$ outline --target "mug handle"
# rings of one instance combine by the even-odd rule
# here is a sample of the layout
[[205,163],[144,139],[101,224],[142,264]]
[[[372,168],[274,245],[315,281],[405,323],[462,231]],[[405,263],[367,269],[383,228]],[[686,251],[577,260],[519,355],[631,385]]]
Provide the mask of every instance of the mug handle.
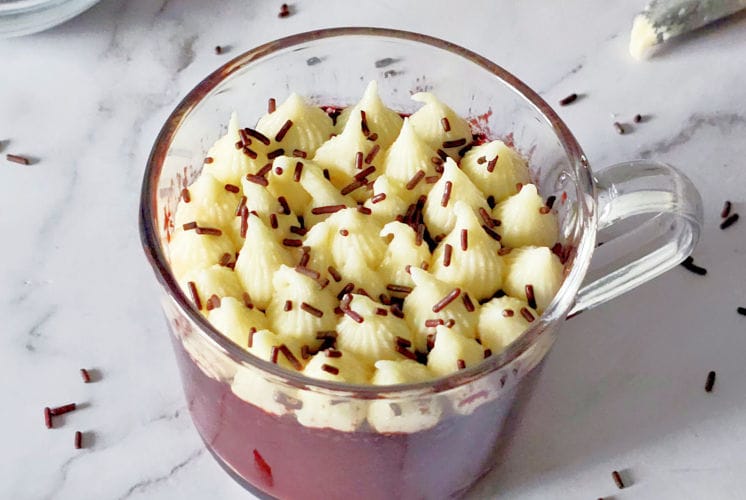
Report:
[[598,226],[597,238],[600,242],[594,252],[589,270],[569,315],[574,315],[614,298],[669,270],[690,255],[699,238],[703,223],[702,200],[696,188],[683,173],[664,163],[645,160],[635,160],[614,165],[596,174]]

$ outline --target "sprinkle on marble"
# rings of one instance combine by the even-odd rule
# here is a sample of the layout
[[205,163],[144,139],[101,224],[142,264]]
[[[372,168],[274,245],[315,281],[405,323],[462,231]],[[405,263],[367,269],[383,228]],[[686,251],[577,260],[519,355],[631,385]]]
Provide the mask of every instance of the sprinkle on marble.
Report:
[[74,441],[74,445],[75,449],[81,449],[82,447],[82,434],[79,430],[75,432]]
[[270,114],[276,111],[276,99],[274,98],[269,98],[268,103],[268,113],[270,113]]
[[737,222],[739,218],[739,214],[737,213],[733,213],[724,220],[720,225],[720,230],[724,230],[728,228]]
[[614,122],[613,125],[617,133],[621,135],[625,134],[625,130],[624,126],[620,123],[618,122]]
[[51,411],[49,407],[45,407],[44,410],[44,414],[45,425],[47,429],[53,428]]
[[707,269],[704,268],[697,265],[693,262],[693,258],[689,255],[680,265],[689,271],[695,274],[703,276],[707,274]]
[[221,55],[223,52],[223,47],[219,45],[216,45],[214,48],[214,53],[217,55]]
[[633,119],[633,122],[636,123],[640,123],[643,119],[642,115],[638,114],[636,114]]
[[68,403],[70,404],[63,405],[55,408],[51,408],[50,411],[51,416],[57,416],[65,414],[74,411],[77,407],[76,403]]
[[6,160],[15,163],[23,165],[30,165],[31,162],[29,158],[26,157],[21,155],[11,154],[6,154]]
[[727,200],[724,203],[723,207],[720,214],[721,218],[725,219],[726,218],[730,215],[732,207],[732,202]]
[[577,93],[573,93],[563,98],[559,101],[560,106],[566,106],[574,102],[578,99],[578,95]]
[[625,488],[625,485],[622,479],[620,472],[616,470],[615,469],[612,473],[612,477],[616,485],[619,489],[621,489]]
[[81,367],[80,372],[81,376],[84,383],[90,383],[91,379],[90,374],[87,369]]
[[284,18],[289,17],[291,13],[288,4],[284,3],[281,6],[280,11],[278,14],[279,19],[280,18]]
[[716,372],[714,371],[710,371],[707,376],[705,387],[705,391],[709,393],[710,392],[712,392],[715,383],[716,377]]

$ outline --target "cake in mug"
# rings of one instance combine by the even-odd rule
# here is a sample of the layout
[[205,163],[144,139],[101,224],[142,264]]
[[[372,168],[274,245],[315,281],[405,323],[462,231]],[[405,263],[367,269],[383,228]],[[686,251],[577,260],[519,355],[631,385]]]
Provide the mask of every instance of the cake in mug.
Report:
[[[210,148],[200,175],[182,192],[168,249],[171,267],[183,290],[216,329],[253,355],[315,379],[353,384],[389,385],[426,381],[470,367],[503,350],[539,317],[558,291],[565,273],[557,253],[558,218],[531,181],[526,161],[507,144],[476,134],[467,121],[430,93],[420,92],[411,96],[423,106],[408,117],[384,105],[372,81],[358,104],[344,109],[316,107],[294,93],[275,109],[274,100],[254,128],[240,128],[236,113],[231,117],[227,133]],[[240,372],[235,375],[233,391],[237,394],[258,381],[242,380]],[[270,395],[258,405],[271,410],[280,404]],[[254,387],[252,401],[262,398]],[[304,408],[313,408],[313,401],[303,401]],[[349,414],[350,426],[359,418]]]

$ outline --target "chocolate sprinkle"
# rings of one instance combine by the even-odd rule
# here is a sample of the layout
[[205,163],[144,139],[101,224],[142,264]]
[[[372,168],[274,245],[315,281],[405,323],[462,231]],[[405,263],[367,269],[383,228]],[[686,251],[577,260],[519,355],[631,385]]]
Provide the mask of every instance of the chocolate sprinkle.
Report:
[[374,204],[378,203],[386,199],[386,194],[384,193],[380,193],[378,194],[377,194],[371,198],[371,203]]
[[316,337],[314,337],[318,340],[333,340],[337,338],[338,334],[337,332],[333,330],[328,330],[330,331],[317,331],[316,333]]
[[6,160],[12,162],[19,164],[25,165],[29,165],[31,161],[27,158],[23,156],[14,154],[6,154]]
[[254,306],[250,296],[247,292],[243,292],[242,297],[243,302],[246,308],[251,309],[253,309]]
[[234,193],[238,193],[240,190],[241,189],[237,186],[232,184],[225,184],[224,189],[229,192]]
[[295,182],[300,182],[304,165],[302,162],[297,162],[295,166],[294,172],[294,176],[293,178]]
[[187,188],[183,188],[180,193],[180,196],[185,203],[189,203],[191,200],[190,192]]
[[76,403],[71,403],[50,409],[50,416],[57,416],[65,414],[74,411],[77,407]]
[[529,323],[534,321],[536,319],[533,315],[527,308],[523,307],[522,307],[520,311],[521,314]]
[[363,153],[359,151],[355,154],[355,161],[354,159],[355,164],[355,168],[358,170],[362,169],[363,163]]
[[339,232],[340,235],[345,237],[349,235],[349,231],[348,230],[343,228],[344,229],[340,229]]
[[298,149],[294,149],[292,155],[293,157],[297,157],[305,159],[306,157],[307,159],[307,153],[304,151]]
[[491,349],[487,348],[486,350],[485,348],[483,355],[484,359],[485,359],[492,356],[493,353],[492,353]]
[[361,110],[360,112],[361,120],[361,128],[362,132],[366,137],[370,135],[370,130],[368,126],[366,112]]
[[729,201],[725,201],[720,216],[724,219],[728,217],[730,215],[732,207],[732,203]]
[[326,180],[330,180],[330,173],[328,169],[326,168],[324,168],[322,172],[324,177]]
[[198,226],[197,222],[195,221],[190,221],[192,222],[185,223],[182,227],[184,231],[192,230],[197,228]]
[[501,235],[491,229],[486,225],[482,225],[482,228],[488,235],[489,236],[496,241],[501,241]]
[[245,177],[247,181],[266,187],[269,183],[267,179],[264,177],[252,174],[247,174]]
[[496,166],[498,160],[498,156],[496,155],[493,159],[489,161],[486,168],[489,173],[493,172]]
[[465,252],[468,248],[468,230],[466,229],[462,229],[460,235],[461,250]]
[[283,354],[285,357],[292,365],[296,370],[302,370],[302,365],[299,361],[295,356],[285,344],[281,344],[279,347],[279,352]]
[[221,258],[219,262],[219,265],[223,266],[227,266],[231,261],[231,257],[232,258],[230,253],[224,253]]
[[266,136],[260,132],[254,129],[248,128],[245,129],[249,136],[255,138],[265,145],[269,145],[270,143],[270,139]]
[[202,310],[202,304],[197,290],[196,285],[193,281],[189,281],[187,285],[193,302],[195,306],[198,310]]
[[49,407],[45,407],[44,410],[44,415],[45,425],[48,429],[53,427],[52,420],[51,416],[52,418],[51,412]]
[[407,190],[413,190],[416,186],[425,176],[425,172],[422,170],[418,170],[412,178],[407,182],[406,187]]
[[353,310],[345,306],[342,309],[345,314],[353,320],[358,323],[363,323],[364,319],[360,314]]
[[712,390],[714,386],[716,378],[716,372],[714,371],[710,371],[707,376],[705,388],[706,393],[707,392],[712,392]]
[[207,164],[212,164],[214,160],[213,157],[212,157],[209,156],[204,158],[204,163]]
[[452,252],[452,246],[449,244],[445,244],[444,249],[443,260],[443,264],[444,268],[449,266],[451,262]]
[[612,477],[616,485],[619,489],[623,489],[625,486],[620,474],[618,471],[614,470],[612,473]]
[[89,372],[85,368],[81,368],[80,371],[81,376],[84,382],[85,383],[89,383],[91,380]]
[[401,354],[411,360],[416,360],[416,355],[405,347],[397,343],[395,346],[395,350],[400,354]]
[[284,138],[288,131],[289,131],[293,124],[292,120],[288,119],[283,125],[277,133],[275,137],[275,141],[277,142],[281,142]]
[[329,266],[327,270],[334,280],[336,282],[340,282],[342,278],[341,274],[332,266]]
[[625,130],[622,124],[618,122],[614,122],[613,125],[615,129],[618,134],[623,135],[625,132]]
[[[298,265],[293,269],[300,274],[302,274],[309,277],[314,280],[318,280],[320,278],[320,274],[319,272],[309,268],[302,266]],[[309,254],[305,254],[303,255],[307,255]]]
[[338,211],[347,208],[345,205],[330,205],[312,208],[311,212],[315,215],[328,214],[336,213]]
[[221,301],[220,297],[214,294],[209,297],[209,298],[206,302],[206,310],[209,311],[220,307],[221,303]]
[[408,294],[412,292],[412,287],[407,286],[403,285],[389,284],[386,287],[387,290],[391,292],[399,293],[404,294]]
[[284,304],[284,306],[283,310],[286,312],[288,312],[292,310],[292,301],[290,300],[286,300]]
[[504,309],[502,312],[502,316],[505,317],[512,317],[514,316],[514,312],[513,310],[508,308],[509,309]]
[[321,369],[333,375],[338,375],[339,371],[340,370],[336,367],[326,364],[322,364]]
[[354,177],[355,180],[359,181],[363,181],[366,177],[376,171],[376,167],[371,165],[365,169],[357,173]]
[[539,208],[539,213],[543,215],[544,215],[548,214],[551,210],[550,208],[546,206],[543,206]]
[[238,204],[234,214],[236,216],[240,216],[242,212],[246,205],[247,200],[247,196],[242,196]]
[[548,197],[546,201],[546,208],[547,206],[550,210],[553,206],[555,201],[556,201],[556,196],[554,195],[552,195]]
[[343,187],[340,191],[342,195],[347,195],[366,184],[365,182],[358,180],[357,180]]
[[382,316],[386,316],[388,315],[388,311],[384,308],[376,308],[375,313],[377,315]]
[[271,151],[267,154],[267,158],[271,160],[276,158],[282,155],[284,155],[284,151],[285,152],[283,148],[279,148],[272,151]]
[[274,98],[269,98],[268,103],[268,113],[273,113],[276,109],[276,99]]
[[704,268],[694,264],[692,256],[688,256],[680,265],[689,271],[696,274],[703,276],[707,274],[707,270]]
[[455,288],[444,297],[432,306],[432,311],[436,313],[440,312],[442,310],[446,307],[457,298],[461,293],[461,288]]
[[464,293],[463,297],[462,298],[465,308],[468,312],[472,312],[476,309],[471,299],[468,294],[469,293]]
[[445,132],[449,132],[451,129],[451,127],[449,121],[447,117],[443,117],[441,120],[441,124]]
[[338,350],[331,348],[324,350],[324,355],[329,358],[338,358],[342,357],[342,352]]
[[491,228],[492,228],[496,226],[495,221],[483,207],[480,207],[478,211],[482,219],[485,223],[485,224]]
[[249,210],[245,205],[242,210],[241,216],[240,229],[240,236],[245,239],[248,228],[248,224]]
[[284,2],[281,6],[280,12],[278,13],[278,17],[280,18],[284,18],[289,16],[290,15],[290,11],[289,6],[285,3]]
[[457,368],[460,370],[462,370],[466,368],[466,365],[464,360],[462,359],[458,359],[457,362]]
[[570,104],[577,100],[578,96],[575,92],[563,98],[559,101],[560,106],[565,106]]
[[724,230],[728,228],[738,221],[739,217],[739,213],[733,213],[724,220],[720,225],[720,230]]
[[324,312],[316,308],[305,302],[302,302],[300,307],[304,311],[318,318],[323,317],[324,313]]
[[257,154],[256,152],[251,149],[247,147],[244,147],[242,150],[243,153],[248,156],[252,159],[256,159],[258,155]]
[[395,340],[397,345],[407,348],[411,347],[412,344],[411,341],[400,336],[396,336]]
[[222,236],[222,232],[221,230],[216,228],[202,227],[197,227],[195,230],[196,233],[202,235]]
[[432,175],[434,176],[429,176],[425,177],[425,180],[426,184],[434,184],[439,180],[439,176],[437,175]]
[[302,240],[286,238],[282,240],[282,244],[286,246],[293,247],[301,247],[303,244]]
[[81,449],[82,447],[82,434],[80,431],[76,431],[75,434],[74,441],[74,445],[75,449]]
[[271,349],[270,360],[272,363],[277,364],[279,356],[280,351],[278,346],[273,346]]
[[528,304],[532,309],[536,309],[537,306],[534,291],[533,285],[529,284],[526,284],[524,288],[525,288],[525,292],[526,298]]
[[636,114],[633,118],[633,122],[635,123],[639,123],[641,122],[643,118],[640,114]]
[[437,318],[435,319],[429,319],[425,321],[425,326],[430,328],[432,327],[436,327],[444,324],[444,320],[442,319]]
[[442,147],[446,149],[451,148],[464,146],[467,142],[465,138],[455,140],[451,140],[443,142]]
[[291,226],[289,229],[291,233],[296,234],[300,236],[303,236],[307,234],[308,230],[304,228],[296,226]]
[[269,171],[271,170],[272,166],[272,162],[268,162],[270,163],[265,164],[262,168],[257,171],[256,175],[262,177],[266,176]]
[[742,307],[740,306],[738,307],[737,308],[737,312],[738,314],[746,316],[746,307]]
[[441,200],[441,205],[442,207],[446,207],[448,205],[451,194],[452,186],[452,182],[450,181],[446,181],[445,184]]
[[279,198],[278,196],[278,203],[281,205],[282,211],[281,213],[286,214],[290,214],[291,212],[289,205],[286,198],[284,196],[280,196]]
[[380,146],[379,144],[375,144],[374,146],[365,158],[364,162],[367,164],[371,164],[374,159],[379,151],[380,150]]

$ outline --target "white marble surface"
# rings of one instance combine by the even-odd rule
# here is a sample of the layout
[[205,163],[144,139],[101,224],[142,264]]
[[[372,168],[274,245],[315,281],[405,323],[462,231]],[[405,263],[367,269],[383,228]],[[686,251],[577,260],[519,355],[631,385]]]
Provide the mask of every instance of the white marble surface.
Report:
[[[177,101],[210,71],[234,54],[282,35],[326,26],[375,25],[425,32],[471,48],[501,64],[535,87],[552,103],[572,91],[587,97],[559,111],[581,142],[595,168],[635,157],[653,157],[672,163],[687,172],[702,191],[707,227],[694,257],[711,272],[703,279],[679,268],[629,294],[569,321],[549,356],[505,464],[479,485],[472,498],[743,498],[746,461],[746,319],[734,311],[746,301],[746,220],[724,232],[717,229],[723,199],[734,199],[736,211],[746,212],[746,17],[741,16],[675,44],[650,63],[634,63],[625,52],[630,21],[643,1],[614,2],[521,0],[472,2],[465,13],[452,2],[371,2],[297,1],[293,17],[278,20],[279,1],[104,1],[82,16],[46,33],[0,42],[0,136],[2,151],[32,155],[39,162],[26,167],[0,161],[0,317],[0,382],[2,453],[0,457],[0,497],[18,499],[250,498],[212,461],[191,425],[158,303],[154,281],[141,251],[136,226],[140,177],[156,132]],[[84,402],[86,407],[57,421],[59,429],[44,429],[41,408],[70,401]],[[614,112],[624,121],[639,112],[652,118],[619,137],[611,125]],[[628,470],[634,485],[619,492],[609,476],[612,469]],[[99,368],[103,379],[87,386],[80,382],[79,367]],[[719,375],[713,394],[703,392],[705,376],[713,368]],[[73,431],[85,431],[85,450],[73,450]],[[228,55],[215,56],[214,45],[231,45]]]

